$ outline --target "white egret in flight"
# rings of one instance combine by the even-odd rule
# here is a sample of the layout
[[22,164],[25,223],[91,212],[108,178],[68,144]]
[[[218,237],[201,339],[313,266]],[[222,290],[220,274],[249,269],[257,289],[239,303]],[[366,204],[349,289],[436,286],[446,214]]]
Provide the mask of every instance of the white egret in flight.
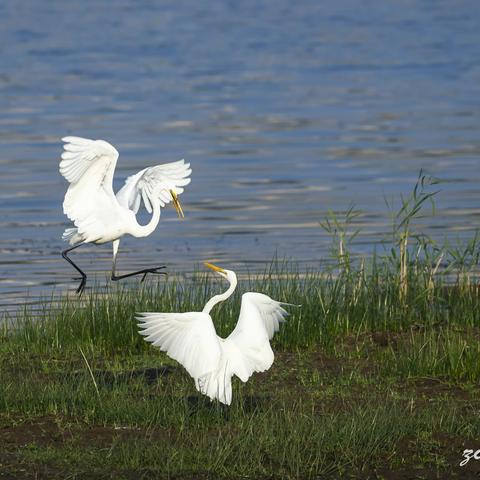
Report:
[[239,319],[232,333],[225,340],[217,335],[210,314],[212,308],[232,295],[237,285],[237,278],[235,272],[207,263],[205,265],[230,282],[228,290],[211,298],[201,312],[169,313],[139,313],[136,318],[140,321],[141,334],[145,336],[145,340],[165,351],[168,356],[182,364],[194,380],[197,390],[206,395],[212,400],[216,399],[225,404],[230,405],[232,398],[231,378],[234,374],[244,382],[255,372],[263,372],[270,368],[275,358],[269,341],[289,313],[281,305],[292,305],[276,301],[261,293],[249,292],[243,294]]
[[[183,212],[177,197],[190,182],[191,166],[183,160],[147,168],[127,178],[124,185],[115,196],[112,185],[113,176],[119,153],[114,147],[105,141],[69,136],[62,139],[65,144],[59,171],[70,184],[63,203],[63,211],[76,227],[66,229],[62,238],[72,246],[62,252],[62,256],[81,274],[81,281],[76,293],[81,293],[85,287],[87,276],[66,254],[86,243],[102,244],[113,241],[113,259],[111,279],[115,281],[134,275],[143,274],[143,280],[147,273],[160,274],[163,267],[149,268],[122,275],[115,274],[116,259],[121,236],[128,234],[138,238],[150,235],[158,225],[162,208],[172,200],[179,216],[183,218]],[[135,218],[142,200],[147,211],[152,214],[151,220],[145,225],[140,225]]]

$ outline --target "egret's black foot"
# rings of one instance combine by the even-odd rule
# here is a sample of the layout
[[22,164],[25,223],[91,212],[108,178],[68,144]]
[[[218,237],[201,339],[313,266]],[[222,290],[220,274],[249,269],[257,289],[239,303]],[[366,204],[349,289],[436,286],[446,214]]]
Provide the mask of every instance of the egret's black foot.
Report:
[[76,291],[77,295],[78,293],[80,297],[85,289],[87,277],[85,276],[83,277],[78,277],[73,279],[76,280],[81,280],[80,284]]
[[111,279],[112,281],[116,281],[133,276],[138,275],[142,275],[142,277],[141,281],[143,282],[145,278],[148,273],[164,275],[167,275],[167,273],[162,271],[159,271],[166,268],[166,266],[160,266],[160,267],[145,269],[130,273],[122,275],[116,275],[112,273]]
[[84,243],[80,243],[76,245],[65,250],[61,252],[63,258],[72,265],[75,269],[81,276],[82,277],[77,277],[73,279],[76,280],[81,280],[81,282],[79,286],[76,291],[76,293],[81,295],[83,293],[86,283],[87,275],[68,257],[67,253],[81,246]]
[[164,265],[162,266],[150,269],[147,269],[143,271],[143,275],[141,281],[142,283],[145,279],[147,274],[149,273],[161,275],[167,275],[167,272],[162,271],[158,271],[166,268],[166,266]]

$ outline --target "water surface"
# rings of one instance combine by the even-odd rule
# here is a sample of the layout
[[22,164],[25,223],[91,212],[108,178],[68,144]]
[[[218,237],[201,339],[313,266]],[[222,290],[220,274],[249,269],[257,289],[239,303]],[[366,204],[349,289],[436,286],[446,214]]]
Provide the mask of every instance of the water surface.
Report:
[[[147,239],[123,239],[118,263],[122,272],[165,262],[171,271],[189,272],[203,259],[240,269],[258,270],[277,253],[314,267],[328,254],[330,243],[319,225],[328,210],[343,211],[353,202],[364,212],[360,220],[364,231],[355,248],[365,252],[390,229],[384,200],[410,191],[420,168],[445,180],[438,195],[436,216],[425,222],[425,231],[439,238],[471,235],[479,224],[480,78],[479,32],[480,10],[475,0],[454,2],[437,0],[389,2],[379,0],[331,2],[310,1],[178,2],[125,1],[44,2],[3,0],[0,11],[0,309],[10,309],[41,294],[73,290],[72,269],[58,254],[65,247],[60,237],[68,222],[60,209],[67,182],[57,173],[62,136],[69,134],[108,140],[120,151],[115,185],[118,189],[126,176],[150,165],[184,158],[193,165],[193,181],[181,198],[187,219],[178,221],[172,208],[165,210],[158,230]],[[110,246],[91,247],[74,255],[80,265],[102,282],[110,267]]]

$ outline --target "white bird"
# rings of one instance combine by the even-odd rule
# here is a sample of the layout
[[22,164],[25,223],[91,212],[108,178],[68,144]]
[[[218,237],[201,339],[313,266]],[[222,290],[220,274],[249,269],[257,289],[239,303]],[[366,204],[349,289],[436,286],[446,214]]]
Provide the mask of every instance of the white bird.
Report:
[[[172,200],[179,216],[183,218],[183,212],[177,197],[190,182],[191,166],[183,160],[147,168],[127,178],[124,185],[115,195],[113,191],[113,176],[119,153],[112,145],[102,140],[93,140],[77,137],[69,136],[62,139],[65,143],[59,168],[60,172],[70,184],[64,198],[63,211],[74,224],[76,228],[67,228],[61,237],[72,246],[62,252],[62,256],[80,273],[82,280],[76,292],[81,294],[85,286],[87,276],[66,254],[86,243],[102,244],[113,241],[113,258],[111,279],[115,281],[138,274],[143,274],[143,280],[147,273],[161,274],[160,270],[166,267],[149,268],[123,275],[116,275],[115,270],[116,260],[120,239],[125,233],[137,237],[149,236],[156,228],[160,220],[161,208]],[[148,212],[152,214],[151,220],[145,225],[140,225],[135,218],[142,200]]]
[[229,281],[230,285],[227,291],[210,299],[201,312],[169,313],[140,313],[135,317],[139,321],[140,333],[145,336],[145,340],[158,347],[170,357],[182,364],[194,380],[197,390],[206,395],[212,400],[216,399],[225,404],[230,405],[232,398],[231,378],[234,374],[245,383],[254,372],[263,372],[270,368],[274,360],[274,355],[269,341],[289,313],[281,305],[292,305],[276,301],[261,293],[249,292],[243,294],[239,319],[232,333],[225,339],[217,336],[210,313],[212,308],[232,295],[237,285],[236,273],[208,263],[204,264]]

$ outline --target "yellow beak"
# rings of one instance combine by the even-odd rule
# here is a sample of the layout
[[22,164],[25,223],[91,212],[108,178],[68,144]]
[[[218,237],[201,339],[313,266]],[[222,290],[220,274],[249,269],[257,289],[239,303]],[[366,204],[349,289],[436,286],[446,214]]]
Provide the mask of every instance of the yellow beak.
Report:
[[226,271],[222,268],[207,262],[205,262],[204,265],[209,268],[215,271],[223,273],[226,273]]
[[173,204],[177,212],[178,217],[180,218],[184,218],[184,214],[180,203],[176,194],[173,190],[170,190],[171,196],[172,196]]

